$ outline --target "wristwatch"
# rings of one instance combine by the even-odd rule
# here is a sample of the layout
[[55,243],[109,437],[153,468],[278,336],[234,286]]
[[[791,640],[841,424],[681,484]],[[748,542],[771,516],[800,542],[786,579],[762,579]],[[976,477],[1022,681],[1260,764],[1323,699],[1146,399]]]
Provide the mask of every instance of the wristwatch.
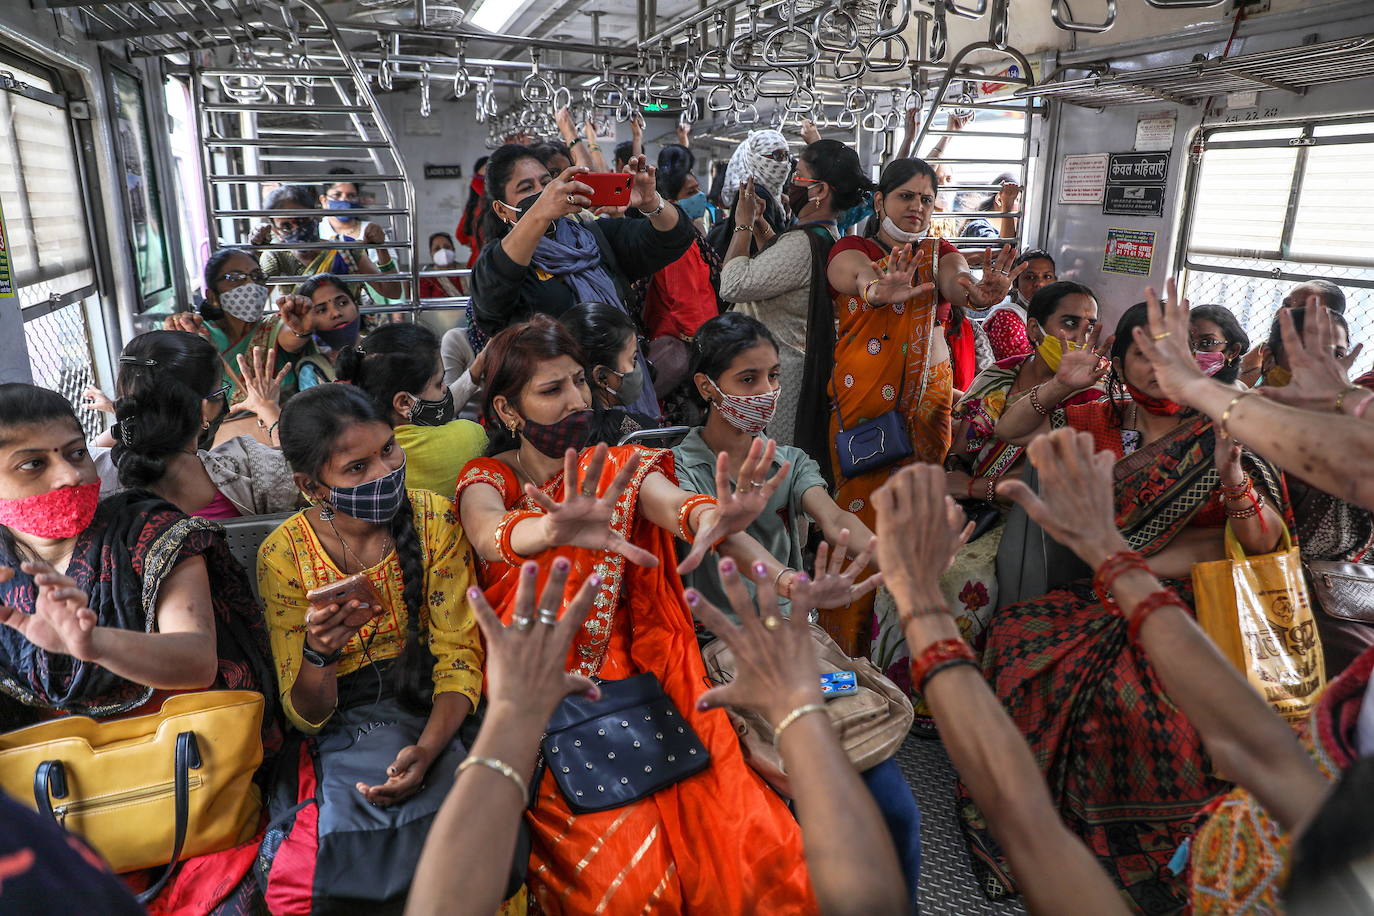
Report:
[[342,648],[338,649],[327,655],[321,653],[313,649],[307,644],[303,644],[302,654],[305,662],[315,667],[323,668],[337,663],[342,655]]

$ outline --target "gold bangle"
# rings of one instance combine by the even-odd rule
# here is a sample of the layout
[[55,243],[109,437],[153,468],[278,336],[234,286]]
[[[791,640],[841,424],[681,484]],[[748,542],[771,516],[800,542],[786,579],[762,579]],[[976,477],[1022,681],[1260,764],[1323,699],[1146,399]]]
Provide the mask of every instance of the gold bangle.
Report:
[[1257,393],[1252,389],[1237,394],[1230,402],[1225,409],[1222,414],[1219,425],[1221,434],[1228,439],[1232,438],[1229,432],[1229,423],[1233,410],[1241,400],[1248,396]]
[[866,304],[871,306],[875,304],[870,299],[868,293],[872,286],[877,283],[881,282],[881,277],[875,277],[866,284],[861,291],[861,300]]
[[825,703],[812,703],[800,706],[788,713],[774,729],[774,742],[776,746],[783,731],[791,725],[799,718],[809,713],[826,711]]
[[499,760],[492,758],[477,756],[469,756],[462,761],[457,770],[458,775],[473,766],[482,766],[500,774],[511,780],[519,790],[522,799],[528,799],[528,788],[525,780],[514,768]]
[[1344,402],[1347,395],[1353,392],[1363,392],[1368,390],[1360,386],[1352,385],[1342,391],[1336,399],[1335,406],[1335,412],[1340,413],[1344,413]]

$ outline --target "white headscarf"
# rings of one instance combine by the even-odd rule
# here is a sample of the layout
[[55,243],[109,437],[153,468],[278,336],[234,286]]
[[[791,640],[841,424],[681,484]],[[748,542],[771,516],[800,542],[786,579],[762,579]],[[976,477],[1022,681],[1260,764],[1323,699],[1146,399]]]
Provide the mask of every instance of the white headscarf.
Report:
[[774,129],[764,129],[752,132],[738,146],[732,155],[727,168],[722,195],[722,199],[726,206],[733,206],[737,192],[746,180],[752,177],[756,183],[764,187],[781,206],[783,187],[791,171],[791,163],[787,160],[780,161],[770,158],[766,155],[780,149],[787,151],[787,141],[783,134]]

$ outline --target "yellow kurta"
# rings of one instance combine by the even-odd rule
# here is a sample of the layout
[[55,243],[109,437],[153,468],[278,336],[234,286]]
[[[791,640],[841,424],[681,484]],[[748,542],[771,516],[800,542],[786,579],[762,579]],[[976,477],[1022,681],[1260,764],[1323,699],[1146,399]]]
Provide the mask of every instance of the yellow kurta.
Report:
[[452,500],[455,495],[457,478],[467,463],[483,454],[488,442],[486,432],[480,424],[467,420],[458,419],[437,427],[412,425],[408,424],[395,427],[394,432],[397,442],[406,453],[407,467],[406,478],[409,486],[430,491]]
[[[471,551],[451,501],[428,490],[410,489],[409,496],[414,508],[415,524],[424,557],[426,604],[419,627],[436,659],[433,673],[434,693],[455,692],[468,697],[475,709],[481,692],[484,652],[466,591],[474,581]],[[326,722],[310,722],[298,714],[291,703],[291,691],[302,663],[308,591],[345,577],[325,552],[303,512],[292,516],[262,542],[258,556],[258,582],[265,607],[278,686],[284,710],[292,725],[307,733],[317,733]],[[383,612],[359,630],[345,647],[337,669],[340,676],[348,674],[376,661],[398,657],[404,648],[408,618],[400,563],[394,550],[365,572],[382,599]]]

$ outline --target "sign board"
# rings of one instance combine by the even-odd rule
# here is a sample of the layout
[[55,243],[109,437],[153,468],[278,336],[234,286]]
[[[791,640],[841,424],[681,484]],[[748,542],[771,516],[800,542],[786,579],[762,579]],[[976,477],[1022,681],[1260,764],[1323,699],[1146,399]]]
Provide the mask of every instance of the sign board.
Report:
[[1167,181],[1170,153],[1166,151],[1141,153],[1111,153],[1107,178],[1108,184],[1123,185],[1163,185]]
[[1171,150],[1174,144],[1177,122],[1176,115],[1157,117],[1149,117],[1138,119],[1137,124],[1134,149],[1138,151],[1148,151]]
[[1114,273],[1135,276],[1149,276],[1152,266],[1156,235],[1155,231],[1120,228],[1109,228],[1107,234],[1102,271],[1108,273]]
[[1072,155],[1064,157],[1059,180],[1058,204],[1099,204],[1103,202],[1110,155],[1106,153],[1083,155]]
[[0,298],[13,298],[16,294],[10,253],[8,247],[8,238],[4,223],[3,210],[0,208]]
[[424,178],[428,180],[433,179],[458,179],[463,177],[463,167],[459,164],[442,165],[438,164],[424,164]]
[[1165,186],[1135,186],[1108,184],[1102,210],[1105,215],[1122,215],[1160,217],[1164,216]]

